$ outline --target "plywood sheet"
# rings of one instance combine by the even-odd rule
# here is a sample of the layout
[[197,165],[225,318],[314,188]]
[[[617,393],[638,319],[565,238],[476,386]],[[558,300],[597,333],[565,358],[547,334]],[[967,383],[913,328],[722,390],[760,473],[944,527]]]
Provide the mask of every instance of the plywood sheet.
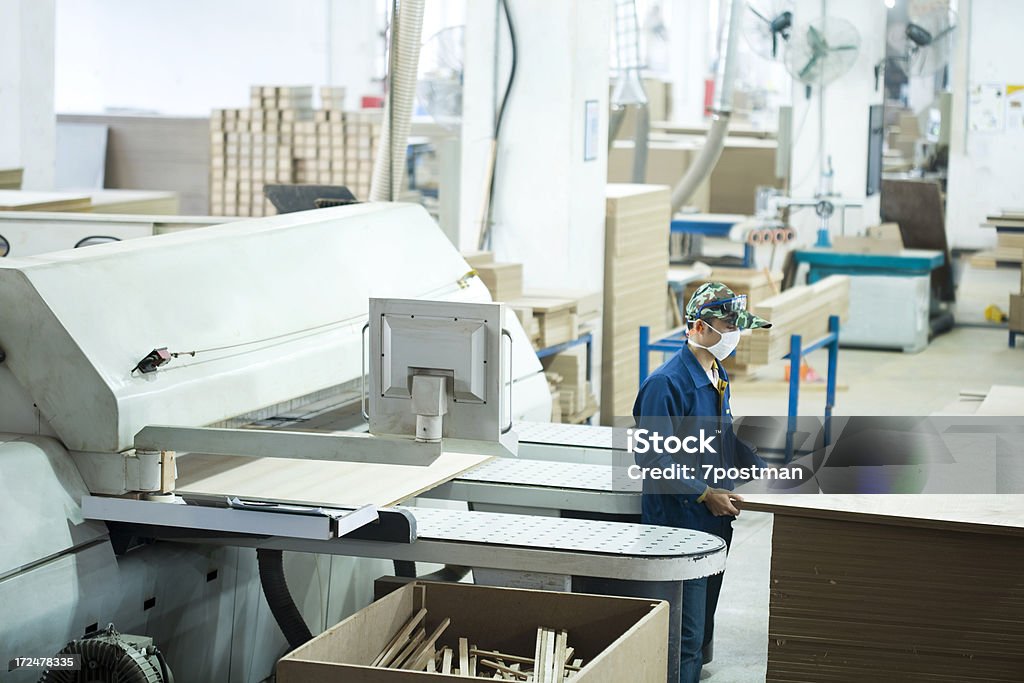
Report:
[[264,458],[252,458],[199,454],[185,454],[177,459],[178,477],[175,490],[180,494],[232,495],[247,498],[326,506],[393,505],[413,497],[470,469],[491,459],[492,457],[472,454],[446,453],[431,465],[427,467]]
[[9,211],[27,210],[42,211],[60,211],[88,209],[90,202],[89,196],[85,194],[64,193],[60,192],[35,192],[15,190],[0,190],[0,210]]
[[1024,387],[1007,385],[993,385],[977,411],[976,415],[997,416],[1024,416]]
[[926,494],[874,495],[870,494],[818,495],[744,495],[743,508],[787,515],[828,519],[852,519],[880,524],[949,529],[1024,536],[1024,495],[932,495]]

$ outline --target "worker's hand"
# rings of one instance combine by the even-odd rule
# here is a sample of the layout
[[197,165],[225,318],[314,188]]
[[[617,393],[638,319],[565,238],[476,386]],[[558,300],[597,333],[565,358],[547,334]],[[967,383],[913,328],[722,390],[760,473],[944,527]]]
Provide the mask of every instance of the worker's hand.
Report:
[[703,502],[714,516],[738,516],[740,512],[738,503],[742,503],[743,499],[740,495],[724,489],[712,488],[708,492]]

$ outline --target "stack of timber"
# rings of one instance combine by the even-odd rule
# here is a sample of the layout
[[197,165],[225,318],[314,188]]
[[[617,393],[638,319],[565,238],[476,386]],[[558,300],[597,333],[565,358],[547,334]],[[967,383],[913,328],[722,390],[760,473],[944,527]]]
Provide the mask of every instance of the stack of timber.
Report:
[[583,423],[597,412],[598,406],[592,385],[587,376],[587,366],[586,347],[580,345],[565,350],[542,359],[542,364],[550,383],[554,385],[552,396],[553,404],[557,397],[559,419],[554,421],[575,424]]
[[666,310],[670,208],[669,188],[665,186],[628,184],[608,184],[606,193],[605,269],[602,348],[601,423],[611,424],[616,416],[630,416],[639,383],[639,327],[650,326],[652,335],[658,335],[666,330]]
[[841,321],[847,317],[849,294],[849,277],[844,275],[832,275],[812,285],[795,287],[762,301],[751,308],[754,313],[772,323],[772,327],[745,332],[736,352],[737,362],[747,365],[765,364],[781,359],[789,352],[791,335],[801,335],[804,344],[808,344],[827,334],[829,316],[838,315]]
[[982,268],[993,268],[1001,264],[1024,264],[1024,210],[1004,210],[1001,214],[988,216],[982,227],[994,227],[997,232],[997,245],[995,249],[978,252],[972,255],[970,259],[971,266]]
[[23,178],[23,168],[10,168],[8,169],[0,169],[0,189],[9,190],[20,190]]
[[[765,496],[744,505],[774,512],[767,672],[765,680],[771,683],[835,683],[851,681],[954,681],[966,683],[1019,681],[1024,670],[1024,596],[1021,591],[1020,568],[1024,561],[1019,496],[968,495],[962,496],[896,495]],[[785,498],[813,499],[783,510]]]
[[68,211],[73,212],[90,210],[91,200],[87,193],[45,192],[10,190],[0,190],[0,211],[36,211],[59,212]]

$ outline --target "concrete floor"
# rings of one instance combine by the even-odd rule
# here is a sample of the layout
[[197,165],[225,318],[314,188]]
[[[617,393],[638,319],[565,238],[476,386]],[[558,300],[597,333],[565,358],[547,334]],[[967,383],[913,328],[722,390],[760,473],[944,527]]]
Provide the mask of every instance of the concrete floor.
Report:
[[[993,384],[1024,384],[1024,343],[1013,349],[1008,348],[1006,329],[962,326],[934,339],[928,347],[918,354],[850,349],[840,350],[838,365],[838,383],[847,387],[837,395],[836,414],[855,415],[926,415],[940,410],[957,400],[961,388],[987,389]],[[717,616],[714,662],[706,667],[703,678],[714,683],[746,683],[764,680],[766,669],[772,514],[746,511],[737,520]],[[958,322],[983,323],[983,308],[993,302],[1005,310],[1008,291],[1018,291],[1020,272],[1005,270],[980,271],[968,268],[962,272],[956,315]],[[782,380],[783,364],[779,363],[757,374],[762,386],[734,385],[732,403],[734,415],[783,416],[787,411],[786,389],[777,383]],[[824,392],[812,390],[802,392],[799,414],[818,415],[823,410]],[[811,355],[810,364],[823,375],[828,359],[824,352]]]

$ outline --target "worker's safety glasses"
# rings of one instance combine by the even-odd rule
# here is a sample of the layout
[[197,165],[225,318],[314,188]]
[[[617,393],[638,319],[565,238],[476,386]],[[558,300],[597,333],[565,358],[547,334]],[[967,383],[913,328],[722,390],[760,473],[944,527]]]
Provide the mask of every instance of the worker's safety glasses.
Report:
[[746,310],[747,306],[747,295],[739,295],[731,298],[718,300],[706,303],[702,305],[698,308],[698,317],[701,312],[709,309],[713,309],[720,312],[725,315],[733,315]]

